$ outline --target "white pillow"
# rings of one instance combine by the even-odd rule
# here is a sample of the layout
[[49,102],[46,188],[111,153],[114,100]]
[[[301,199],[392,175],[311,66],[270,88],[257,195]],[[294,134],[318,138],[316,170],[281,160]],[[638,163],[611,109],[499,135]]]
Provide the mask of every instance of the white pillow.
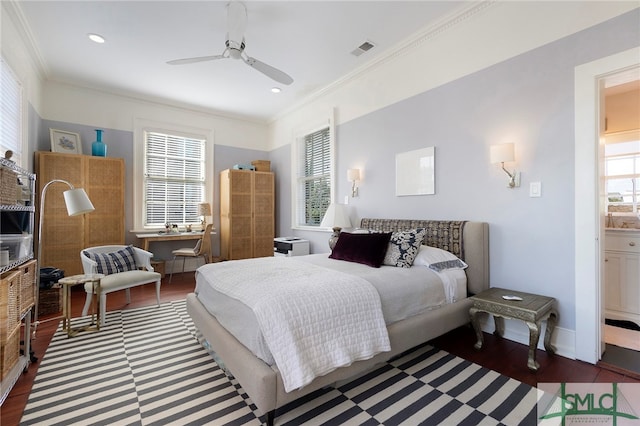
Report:
[[[443,262],[447,262],[446,267],[437,269],[465,269],[468,265],[453,254],[447,251],[437,248],[425,245],[421,245],[418,254],[413,263],[415,265],[430,267],[432,265],[439,264]],[[436,269],[435,267],[431,269]]]

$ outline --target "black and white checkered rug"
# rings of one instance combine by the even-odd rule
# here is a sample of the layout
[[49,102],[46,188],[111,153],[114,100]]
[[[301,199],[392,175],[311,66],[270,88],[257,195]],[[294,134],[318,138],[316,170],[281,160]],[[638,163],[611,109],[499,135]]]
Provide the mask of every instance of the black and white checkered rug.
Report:
[[[92,425],[189,425],[259,425],[261,421],[255,406],[237,383],[225,375],[195,338],[196,331],[187,313],[184,300],[151,307],[107,313],[107,325],[98,333],[82,333],[70,339],[60,330],[55,334],[40,366],[20,425]],[[331,425],[351,424],[366,425],[502,425],[536,425],[536,389],[438,349],[425,345],[408,354],[386,364],[366,375],[336,388],[323,389],[276,412],[276,425],[322,424]],[[87,319],[77,319],[75,325]]]

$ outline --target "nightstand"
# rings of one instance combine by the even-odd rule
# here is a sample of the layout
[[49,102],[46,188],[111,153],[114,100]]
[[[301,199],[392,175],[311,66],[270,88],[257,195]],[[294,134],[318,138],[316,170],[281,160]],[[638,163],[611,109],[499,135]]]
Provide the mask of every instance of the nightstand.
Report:
[[[480,327],[478,313],[485,312],[494,316],[495,330],[494,334],[501,337],[504,332],[504,318],[523,320],[527,325],[530,331],[528,360],[527,365],[530,370],[537,371],[539,366],[536,360],[536,350],[539,339],[541,322],[547,320],[544,342],[544,347],[548,353],[555,354],[555,348],[550,344],[550,339],[558,319],[558,314],[553,306],[555,302],[554,298],[499,288],[491,288],[469,298],[474,302],[470,312],[471,319],[477,338],[476,349],[480,349],[483,344],[483,334]],[[504,296],[518,298],[510,300],[504,298]]]
[[300,256],[309,254],[309,244],[308,240],[303,239],[295,237],[279,237],[274,239],[274,256]]

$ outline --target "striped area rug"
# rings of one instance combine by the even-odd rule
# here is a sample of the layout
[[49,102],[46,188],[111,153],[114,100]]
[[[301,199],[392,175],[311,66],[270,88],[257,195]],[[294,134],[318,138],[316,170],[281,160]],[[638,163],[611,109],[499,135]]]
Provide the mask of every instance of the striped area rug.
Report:
[[[70,339],[60,330],[55,334],[40,366],[20,425],[261,425],[257,409],[235,380],[225,375],[197,340],[195,328],[186,312],[184,300],[151,307],[107,313],[107,325],[99,332],[84,332]],[[322,389],[277,411],[276,425],[357,425],[531,425],[536,424],[536,389],[433,347],[425,345],[359,378],[332,388]],[[76,327],[86,319],[81,317],[73,322]]]

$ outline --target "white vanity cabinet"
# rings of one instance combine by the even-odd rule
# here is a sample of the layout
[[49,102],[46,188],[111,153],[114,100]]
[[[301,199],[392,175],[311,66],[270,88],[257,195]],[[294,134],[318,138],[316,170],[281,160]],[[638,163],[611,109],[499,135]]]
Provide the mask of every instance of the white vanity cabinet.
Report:
[[632,321],[640,325],[640,230],[618,229],[607,229],[605,237],[605,318]]

